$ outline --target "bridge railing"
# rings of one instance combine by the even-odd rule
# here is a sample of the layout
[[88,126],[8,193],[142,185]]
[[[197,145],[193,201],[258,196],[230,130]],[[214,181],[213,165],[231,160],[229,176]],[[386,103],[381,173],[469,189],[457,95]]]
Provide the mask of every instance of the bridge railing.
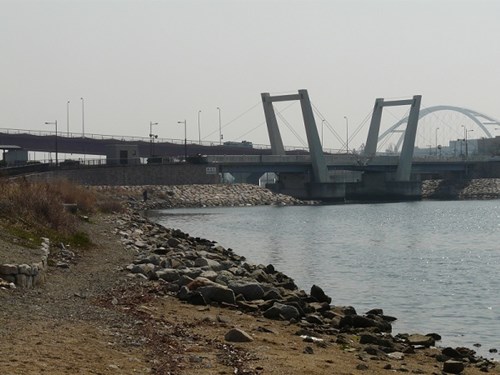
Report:
[[[114,140],[126,142],[143,142],[148,143],[153,140],[148,136],[137,136],[111,135],[90,133],[72,132],[62,130],[57,132],[57,136],[63,138],[81,138],[97,140]],[[0,133],[9,134],[23,134],[37,136],[55,136],[55,131],[49,130],[31,130],[11,128],[0,128]],[[216,141],[211,141],[187,140],[188,145],[198,145],[210,147],[220,146],[221,147],[226,146]],[[154,139],[154,143],[167,143],[183,145],[185,141],[184,139],[168,138],[159,137]],[[285,146],[285,151],[291,151],[308,153],[308,148],[303,146]],[[272,146],[264,144],[254,144],[249,148],[265,150],[269,150]],[[342,151],[338,149],[324,148],[324,153],[338,153]],[[233,145],[228,145],[228,147],[236,147]]]

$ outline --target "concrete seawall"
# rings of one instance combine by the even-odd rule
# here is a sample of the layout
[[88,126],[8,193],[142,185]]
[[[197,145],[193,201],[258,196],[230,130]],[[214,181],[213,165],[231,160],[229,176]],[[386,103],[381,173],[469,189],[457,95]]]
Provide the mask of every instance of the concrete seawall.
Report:
[[207,164],[186,164],[157,164],[141,165],[119,166],[105,166],[89,168],[84,167],[76,169],[62,169],[55,171],[46,172],[30,175],[30,178],[35,179],[47,180],[57,178],[63,178],[79,184],[86,185],[128,186],[147,185],[173,185],[196,184],[215,184],[219,182],[219,176],[217,172],[217,167]]

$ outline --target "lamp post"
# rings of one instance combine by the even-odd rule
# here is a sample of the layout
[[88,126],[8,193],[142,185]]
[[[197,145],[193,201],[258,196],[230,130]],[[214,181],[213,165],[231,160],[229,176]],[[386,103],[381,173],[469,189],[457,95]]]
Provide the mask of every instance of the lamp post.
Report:
[[184,142],[184,159],[186,162],[187,158],[187,127],[186,120],[182,121],[178,121],[179,124],[184,124],[184,131],[185,135]]
[[199,141],[200,146],[201,144],[201,133],[200,120],[201,112],[203,111],[199,110],[198,113],[198,125]]
[[84,99],[83,97],[79,98],[81,99],[82,107],[82,138],[86,137],[85,136],[85,132],[84,119]]
[[69,110],[70,101],[67,101],[67,135],[69,138],[69,130],[70,114],[69,115],[70,108]]
[[223,137],[221,130],[221,108],[219,107],[217,107],[219,119],[219,140],[220,145],[222,145],[222,141]]
[[84,138],[85,138],[84,113],[84,99],[85,98],[81,97],[82,109],[82,135],[83,153],[83,158],[85,164],[85,142]]
[[344,118],[346,122],[346,152],[348,155],[349,151],[349,134],[348,117],[346,116],[344,116]]
[[437,137],[438,137],[437,133],[438,135],[438,130],[441,128],[437,127],[435,130],[435,138],[436,152],[436,156],[438,156],[438,142]]
[[154,135],[152,131],[152,127],[155,125],[158,125],[158,122],[152,123],[154,122],[150,121],[150,130],[149,134],[150,140],[150,156],[153,157],[154,155],[154,138],[158,137],[156,136],[158,135]]
[[56,167],[58,167],[58,145],[57,132],[58,134],[57,120],[53,121],[55,122],[45,122],[46,125],[55,125],[55,145],[56,163]]
[[324,146],[324,125],[325,119],[322,119],[321,126],[321,144],[323,148]]

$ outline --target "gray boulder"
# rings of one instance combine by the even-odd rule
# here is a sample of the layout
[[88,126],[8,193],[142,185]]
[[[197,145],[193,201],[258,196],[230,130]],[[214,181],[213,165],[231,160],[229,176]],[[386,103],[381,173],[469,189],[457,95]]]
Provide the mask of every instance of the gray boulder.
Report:
[[410,345],[414,346],[421,345],[427,347],[434,346],[435,344],[435,340],[432,336],[428,336],[419,334],[411,334],[413,335],[409,335],[407,340]]
[[275,302],[273,306],[268,309],[263,313],[264,317],[271,319],[282,319],[289,320],[293,319],[297,320],[300,318],[300,314],[298,310],[293,306],[286,305],[276,302]]
[[163,269],[156,272],[156,274],[157,278],[160,279],[164,280],[168,282],[173,282],[178,280],[180,276],[178,271],[173,269]]
[[234,292],[230,289],[222,285],[214,284],[215,285],[210,285],[197,288],[196,291],[200,293],[208,304],[212,302],[225,303],[232,304],[236,304]]
[[253,341],[253,339],[249,334],[244,331],[243,330],[234,328],[227,332],[224,337],[226,341],[231,342],[249,342]]
[[214,271],[218,271],[222,270],[223,266],[218,262],[214,260],[202,257],[195,259],[194,265],[197,267],[207,267],[212,270]]
[[443,372],[447,373],[458,374],[462,373],[462,372],[465,368],[465,367],[464,363],[459,361],[453,360],[449,360],[443,363]]
[[310,295],[319,302],[327,302],[329,305],[331,302],[331,297],[327,296],[324,292],[319,286],[315,285],[314,284],[311,288],[311,290]]
[[263,299],[264,295],[264,291],[262,287],[259,283],[229,283],[229,288],[233,290],[236,295],[241,294],[247,301]]

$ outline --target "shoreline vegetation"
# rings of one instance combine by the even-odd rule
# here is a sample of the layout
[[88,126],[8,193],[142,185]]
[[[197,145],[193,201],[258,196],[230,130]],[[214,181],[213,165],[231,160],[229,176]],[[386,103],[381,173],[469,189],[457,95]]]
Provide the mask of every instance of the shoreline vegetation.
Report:
[[[455,373],[474,374],[482,372],[500,373],[497,362],[477,356],[470,348],[439,348],[439,334],[433,333],[391,335],[393,317],[386,316],[380,307],[361,313],[351,306],[335,306],[319,285],[312,285],[309,291],[299,290],[292,279],[270,265],[249,265],[243,256],[208,239],[195,238],[177,229],[166,228],[147,219],[143,211],[150,209],[184,207],[315,204],[276,194],[251,185],[217,185],[117,187],[84,188],[62,181],[52,183],[2,182],[3,197],[0,201],[0,224],[4,230],[0,242],[0,266],[14,258],[15,249],[36,248],[46,236],[52,241],[47,284],[37,292],[14,287],[7,281],[0,281],[0,305],[6,308],[0,312],[0,330],[21,329],[15,325],[24,323],[26,296],[43,300],[46,293],[54,307],[69,302],[60,285],[75,291],[69,299],[76,305],[85,304],[68,320],[78,327],[91,319],[77,317],[86,314],[101,314],[93,324],[129,329],[128,336],[134,344],[120,343],[137,361],[109,363],[115,354],[99,357],[99,345],[80,343],[85,349],[80,354],[83,362],[92,362],[93,355],[100,358],[93,366],[103,366],[103,372],[169,374],[292,374],[383,374],[389,371],[428,374]],[[461,198],[500,198],[500,180],[478,180],[461,187]],[[30,366],[39,366],[30,362],[23,368],[6,353],[0,364],[10,363],[7,373],[39,373]],[[48,373],[66,373],[57,367],[65,361],[63,356],[48,362]],[[48,340],[49,331],[42,329],[39,333],[41,342]],[[431,182],[427,191],[439,191],[440,183]],[[102,317],[111,314],[119,314],[108,322]],[[97,248],[95,264],[90,263]],[[24,342],[24,351],[31,347]],[[58,324],[68,324],[64,318]]]

